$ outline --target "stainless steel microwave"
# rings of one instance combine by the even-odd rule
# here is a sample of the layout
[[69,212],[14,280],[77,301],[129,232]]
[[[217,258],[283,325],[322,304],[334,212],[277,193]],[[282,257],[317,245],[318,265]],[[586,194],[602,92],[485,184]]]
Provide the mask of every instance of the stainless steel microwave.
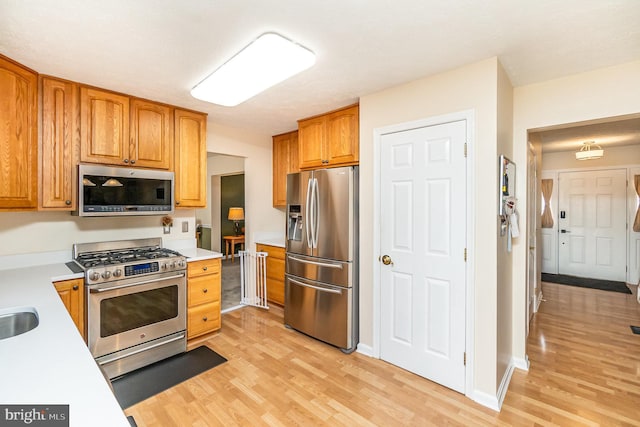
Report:
[[174,172],[81,164],[79,166],[78,209],[72,214],[82,216],[109,216],[132,215],[161,215],[173,213],[174,207]]

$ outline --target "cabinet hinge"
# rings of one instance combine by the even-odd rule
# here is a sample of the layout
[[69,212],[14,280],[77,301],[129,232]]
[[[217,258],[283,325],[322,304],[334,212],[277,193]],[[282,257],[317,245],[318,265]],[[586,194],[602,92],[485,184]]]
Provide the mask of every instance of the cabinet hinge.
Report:
[[466,159],[467,155],[467,144],[465,141],[464,146],[464,156]]
[[466,263],[467,259],[467,248],[464,248],[464,260]]
[[463,361],[465,367],[466,365],[466,352],[464,352],[463,355]]

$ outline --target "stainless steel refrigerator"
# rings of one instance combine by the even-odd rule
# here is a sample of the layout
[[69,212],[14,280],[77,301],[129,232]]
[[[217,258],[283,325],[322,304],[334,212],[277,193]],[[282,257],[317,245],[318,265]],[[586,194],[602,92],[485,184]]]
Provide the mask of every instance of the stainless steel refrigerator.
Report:
[[358,340],[358,166],[299,172],[287,176],[287,227],[284,319],[285,325],[318,339],[338,347],[348,353],[355,350]]

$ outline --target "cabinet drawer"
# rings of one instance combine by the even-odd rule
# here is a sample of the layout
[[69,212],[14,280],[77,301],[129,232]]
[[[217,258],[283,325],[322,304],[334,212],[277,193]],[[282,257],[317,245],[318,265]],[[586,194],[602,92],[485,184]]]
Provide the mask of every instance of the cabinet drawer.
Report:
[[188,339],[214,331],[220,328],[220,306],[218,301],[213,303],[205,304],[197,307],[188,309],[187,332],[187,337]]
[[215,273],[219,273],[221,268],[221,262],[219,258],[214,259],[208,259],[199,261],[189,262],[187,265],[188,278],[204,275]]
[[220,301],[220,273],[200,276],[188,279],[188,307],[193,307],[202,304]]

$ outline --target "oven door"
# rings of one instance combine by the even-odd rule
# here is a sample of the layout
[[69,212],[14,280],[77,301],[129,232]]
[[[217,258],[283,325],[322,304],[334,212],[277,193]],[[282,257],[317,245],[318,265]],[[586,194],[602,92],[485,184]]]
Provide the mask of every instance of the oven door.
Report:
[[88,347],[95,358],[186,330],[186,281],[184,272],[168,272],[162,274],[121,280],[109,283],[89,286],[87,318],[88,330]]

